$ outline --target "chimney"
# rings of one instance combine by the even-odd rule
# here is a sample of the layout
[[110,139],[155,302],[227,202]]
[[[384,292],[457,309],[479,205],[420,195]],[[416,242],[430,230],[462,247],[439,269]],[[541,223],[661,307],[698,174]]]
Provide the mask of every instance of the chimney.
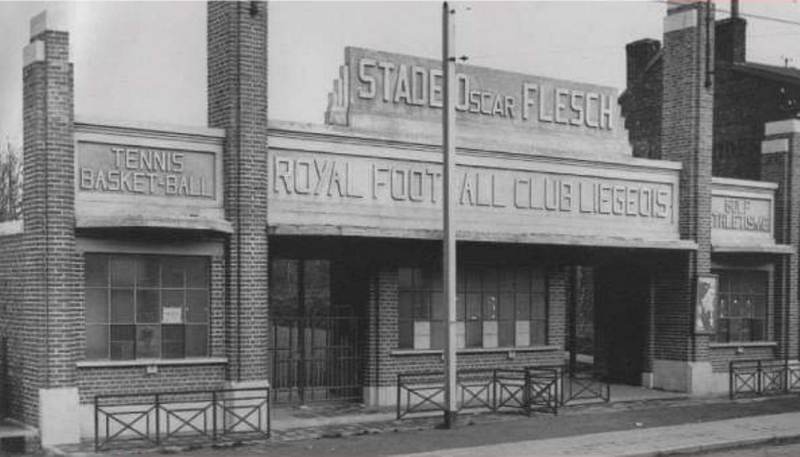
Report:
[[736,63],[746,61],[746,20],[740,17],[738,13],[738,2],[734,0],[732,4],[731,18],[716,22],[716,56],[718,61]]
[[650,39],[643,39],[629,43],[626,47],[627,65],[627,87],[632,87],[635,83],[645,72],[647,65],[660,50],[661,45],[658,40]]

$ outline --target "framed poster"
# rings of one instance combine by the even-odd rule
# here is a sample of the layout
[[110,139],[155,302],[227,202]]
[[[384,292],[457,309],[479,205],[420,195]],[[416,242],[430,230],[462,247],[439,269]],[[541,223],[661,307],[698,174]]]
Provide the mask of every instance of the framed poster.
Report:
[[695,333],[715,333],[716,328],[718,293],[718,275],[698,275],[696,286],[695,319]]

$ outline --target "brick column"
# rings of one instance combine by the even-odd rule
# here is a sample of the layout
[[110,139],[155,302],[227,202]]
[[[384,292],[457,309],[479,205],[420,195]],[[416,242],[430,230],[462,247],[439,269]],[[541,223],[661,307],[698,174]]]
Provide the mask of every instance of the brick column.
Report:
[[778,243],[792,246],[792,254],[784,255],[776,264],[774,309],[775,323],[775,339],[779,344],[779,356],[796,360],[798,356],[798,251],[800,247],[800,180],[800,120],[792,119],[765,124],[765,139],[762,144],[761,171],[761,179],[779,184],[775,197],[775,222],[774,233]]
[[398,347],[398,323],[399,287],[398,268],[394,266],[376,266],[371,269],[369,300],[367,314],[368,318],[366,374],[365,379],[365,403],[373,406],[395,404],[396,400],[396,376],[395,371],[391,369],[391,352]]
[[75,247],[75,209],[73,119],[73,69],[69,59],[69,34],[49,27],[47,14],[44,12],[31,19],[31,42],[25,47],[23,72],[24,160],[23,215],[28,269],[26,273],[23,339],[27,360],[23,371],[26,421],[35,424],[37,417],[43,445],[77,442],[79,421],[75,415],[78,408],[75,362],[82,357],[84,324],[81,263]]
[[656,319],[654,374],[655,387],[688,391],[694,394],[705,394],[711,390],[711,366],[708,360],[708,336],[693,334],[693,285],[698,274],[707,274],[710,270],[711,234],[711,192],[713,125],[713,80],[710,72],[714,61],[714,5],[709,3],[668,4],[668,13],[664,23],[662,124],[661,135],[661,159],[681,162],[683,166],[679,187],[679,226],[681,238],[695,241],[698,245],[697,251],[675,258],[675,264],[660,270],[656,283],[655,315]]
[[228,246],[229,258],[228,283],[226,306],[228,377],[230,381],[264,383],[268,378],[268,320],[267,304],[268,282],[267,233],[267,191],[268,187],[267,150],[267,2],[235,2],[219,1],[209,3],[207,9],[208,116],[210,126],[227,129],[223,167],[226,217],[235,227]]

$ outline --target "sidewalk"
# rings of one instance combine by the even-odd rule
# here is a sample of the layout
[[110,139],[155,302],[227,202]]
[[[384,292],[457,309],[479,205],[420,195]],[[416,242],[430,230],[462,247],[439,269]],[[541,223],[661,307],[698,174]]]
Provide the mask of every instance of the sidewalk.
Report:
[[591,434],[562,438],[518,442],[408,454],[415,457],[472,456],[589,455],[642,456],[696,452],[727,449],[755,444],[800,438],[800,413],[787,413],[710,422],[699,424],[689,424],[628,431]]
[[[544,414],[528,417],[512,414],[482,414],[462,416],[458,427],[449,431],[434,429],[441,421],[440,417],[419,418],[399,421],[383,420],[380,413],[361,423],[333,424],[274,431],[272,440],[259,442],[177,447],[144,452],[190,455],[245,455],[316,456],[321,455],[364,456],[414,455],[420,457],[448,456],[585,455],[655,455],[661,453],[688,452],[735,447],[780,439],[800,439],[800,396],[730,401],[726,398],[697,399],[673,398],[570,407],[563,408],[557,416]],[[66,454],[79,455],[90,451],[85,447],[61,450]],[[123,453],[142,452],[129,449]],[[108,453],[118,455],[120,451]]]

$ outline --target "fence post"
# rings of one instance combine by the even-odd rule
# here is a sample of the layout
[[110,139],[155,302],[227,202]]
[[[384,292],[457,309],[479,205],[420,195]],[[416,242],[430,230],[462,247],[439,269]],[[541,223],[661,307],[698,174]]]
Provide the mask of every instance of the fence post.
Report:
[[735,396],[734,387],[735,365],[733,361],[729,362],[729,399],[732,400],[736,397]]
[[267,438],[271,437],[271,396],[270,389],[268,386],[266,389],[266,395],[267,417]]
[[761,394],[762,392],[762,365],[761,360],[757,360],[757,368],[756,372],[757,378],[757,394]]
[[94,400],[94,412],[95,434],[95,453],[99,452],[99,418],[98,401],[98,397],[99,396],[95,395]]
[[397,376],[396,393],[397,400],[396,407],[397,421],[401,419],[401,378],[402,374],[398,374]]
[[160,445],[160,395],[155,393],[155,421],[156,441],[156,445]]
[[217,442],[217,391],[212,391],[212,440]]

